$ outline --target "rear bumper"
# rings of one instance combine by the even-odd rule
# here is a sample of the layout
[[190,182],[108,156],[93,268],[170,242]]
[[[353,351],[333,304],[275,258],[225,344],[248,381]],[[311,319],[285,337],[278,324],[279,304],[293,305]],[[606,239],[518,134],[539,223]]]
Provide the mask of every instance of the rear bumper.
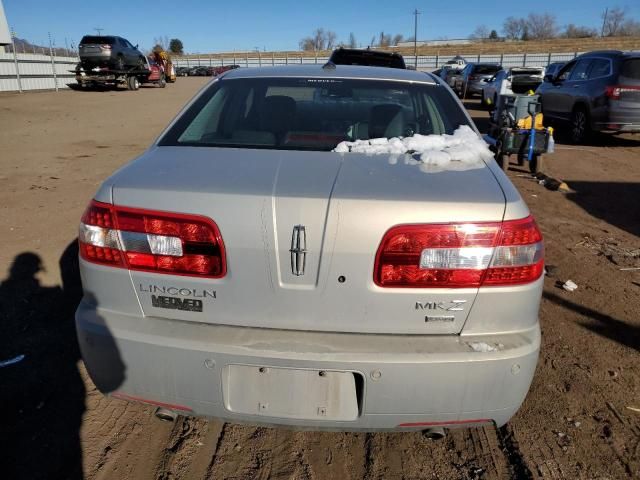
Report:
[[[537,362],[540,343],[539,325],[525,332],[487,336],[417,336],[303,332],[210,325],[126,315],[97,308],[83,301],[77,310],[76,321],[79,343],[88,372],[100,390],[117,397],[168,406],[182,414],[213,417],[239,423],[282,425],[312,429],[343,430],[389,430],[422,429],[432,426],[463,427],[486,423],[505,424],[518,410],[530,386]],[[348,421],[290,418],[260,414],[257,404],[255,414],[233,412],[225,396],[229,378],[229,365],[241,365],[351,372],[359,379],[357,419]],[[495,351],[476,351],[469,345],[473,342],[483,342],[497,347]]]
[[625,107],[624,105],[611,105],[599,115],[597,111],[593,113],[593,128],[599,131],[626,132],[636,133],[640,131],[640,108],[634,105]]

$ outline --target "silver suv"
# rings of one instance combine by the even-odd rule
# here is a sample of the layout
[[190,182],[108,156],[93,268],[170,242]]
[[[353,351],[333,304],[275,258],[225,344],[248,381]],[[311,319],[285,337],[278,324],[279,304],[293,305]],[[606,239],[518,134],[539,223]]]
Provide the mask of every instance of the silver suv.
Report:
[[84,36],[79,45],[79,53],[81,66],[86,70],[96,67],[106,67],[118,70],[122,70],[139,67],[145,69],[146,62],[144,54],[138,50],[137,45],[133,46],[129,41],[121,37],[115,36]]
[[[343,430],[404,430],[506,423],[522,404],[534,375],[540,343],[538,312],[543,280],[543,246],[540,231],[514,186],[491,158],[468,163],[448,161],[439,153],[384,153],[384,145],[449,143],[461,158],[473,156],[470,144],[486,148],[460,102],[439,77],[415,71],[376,67],[303,65],[233,70],[207,84],[145,153],[104,181],[81,220],[79,239],[84,297],[76,313],[77,332],[86,366],[98,388],[114,397],[156,405],[183,414],[215,417],[231,421]],[[467,145],[457,131],[467,131]],[[373,150],[359,154],[357,145]]]

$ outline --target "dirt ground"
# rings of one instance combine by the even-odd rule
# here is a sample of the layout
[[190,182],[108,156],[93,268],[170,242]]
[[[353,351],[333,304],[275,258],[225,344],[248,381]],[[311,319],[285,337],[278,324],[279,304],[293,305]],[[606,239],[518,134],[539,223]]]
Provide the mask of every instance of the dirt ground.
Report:
[[[452,479],[562,478],[607,479],[640,478],[640,270],[620,270],[640,266],[640,137],[594,137],[591,146],[558,145],[556,154],[548,158],[546,173],[568,182],[570,193],[548,191],[514,163],[509,173],[544,231],[548,269],[541,312],[543,346],[534,382],[522,408],[506,427],[453,431],[442,441],[432,441],[417,433],[321,433],[250,427],[182,417],[172,424],[155,419],[152,408],[105,397],[97,391],[85,372],[76,343],[72,314],[79,299],[79,282],[73,242],[81,213],[104,177],[142,151],[206,80],[197,78],[180,79],[166,89],[144,88],[139,91],[74,91],[0,95],[0,276],[0,361],[24,354],[21,362],[0,368],[0,460],[0,477],[10,479],[325,479],[414,479],[429,478]],[[557,286],[570,278],[579,288],[570,294]],[[486,125],[486,112],[471,110],[481,129]]]

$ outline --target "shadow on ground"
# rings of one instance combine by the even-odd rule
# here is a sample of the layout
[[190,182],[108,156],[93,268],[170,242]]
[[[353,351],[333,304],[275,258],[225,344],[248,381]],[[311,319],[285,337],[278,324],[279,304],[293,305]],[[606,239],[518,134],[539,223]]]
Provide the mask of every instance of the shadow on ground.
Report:
[[551,292],[545,291],[542,296],[547,300],[575,313],[588,318],[577,322],[583,327],[597,334],[621,344],[634,349],[640,352],[640,327],[634,326],[605,314],[584,306],[575,303]]
[[80,429],[85,408],[85,386],[78,368],[80,357],[74,319],[74,313],[82,295],[78,264],[78,248],[75,240],[68,245],[58,261],[63,285],[52,287],[42,286],[36,276],[46,268],[38,254],[25,251],[14,258],[9,275],[0,285],[0,318],[2,333],[0,340],[0,361],[9,362],[0,367],[0,404],[4,410],[0,439],[0,448],[3,458],[3,479],[54,479],[77,480],[83,478]]
[[566,197],[575,203],[591,215],[602,220],[611,225],[640,237],[640,183],[628,182],[609,182],[585,181],[564,179],[574,192],[567,193]]

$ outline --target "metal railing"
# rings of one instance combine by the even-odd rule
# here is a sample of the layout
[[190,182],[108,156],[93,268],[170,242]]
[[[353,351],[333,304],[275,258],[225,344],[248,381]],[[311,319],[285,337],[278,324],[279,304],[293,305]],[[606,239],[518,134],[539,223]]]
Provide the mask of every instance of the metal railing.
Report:
[[[176,67],[195,67],[200,66],[213,67],[229,65],[238,65],[242,67],[256,67],[303,64],[322,64],[328,61],[329,57],[320,55],[295,55],[255,52],[255,53],[206,56],[173,57],[173,61]],[[544,66],[554,62],[567,62],[583,52],[569,52],[567,53],[542,53],[467,55],[461,54],[468,62],[477,62],[498,63],[506,67],[527,66]],[[416,66],[418,70],[434,70],[443,66],[452,57],[449,55],[444,56],[434,55],[418,55],[417,59],[412,55],[405,55],[404,58],[407,65]]]
[[[22,91],[48,89],[61,89],[75,83],[73,71],[78,61],[78,57],[64,57],[56,56],[54,50],[41,54],[19,53],[0,53],[0,91]],[[173,57],[174,66],[179,67],[239,65],[241,67],[258,67],[303,64],[322,64],[328,61],[328,56],[321,56],[310,54],[295,55],[253,52],[246,54],[232,54],[215,56],[181,57]],[[544,66],[554,62],[567,62],[583,52],[561,53],[462,55],[468,62],[477,62],[498,63],[506,67],[523,66]],[[409,65],[415,66],[422,71],[431,71],[443,66],[452,56],[424,55],[415,56],[407,55],[404,60]]]

